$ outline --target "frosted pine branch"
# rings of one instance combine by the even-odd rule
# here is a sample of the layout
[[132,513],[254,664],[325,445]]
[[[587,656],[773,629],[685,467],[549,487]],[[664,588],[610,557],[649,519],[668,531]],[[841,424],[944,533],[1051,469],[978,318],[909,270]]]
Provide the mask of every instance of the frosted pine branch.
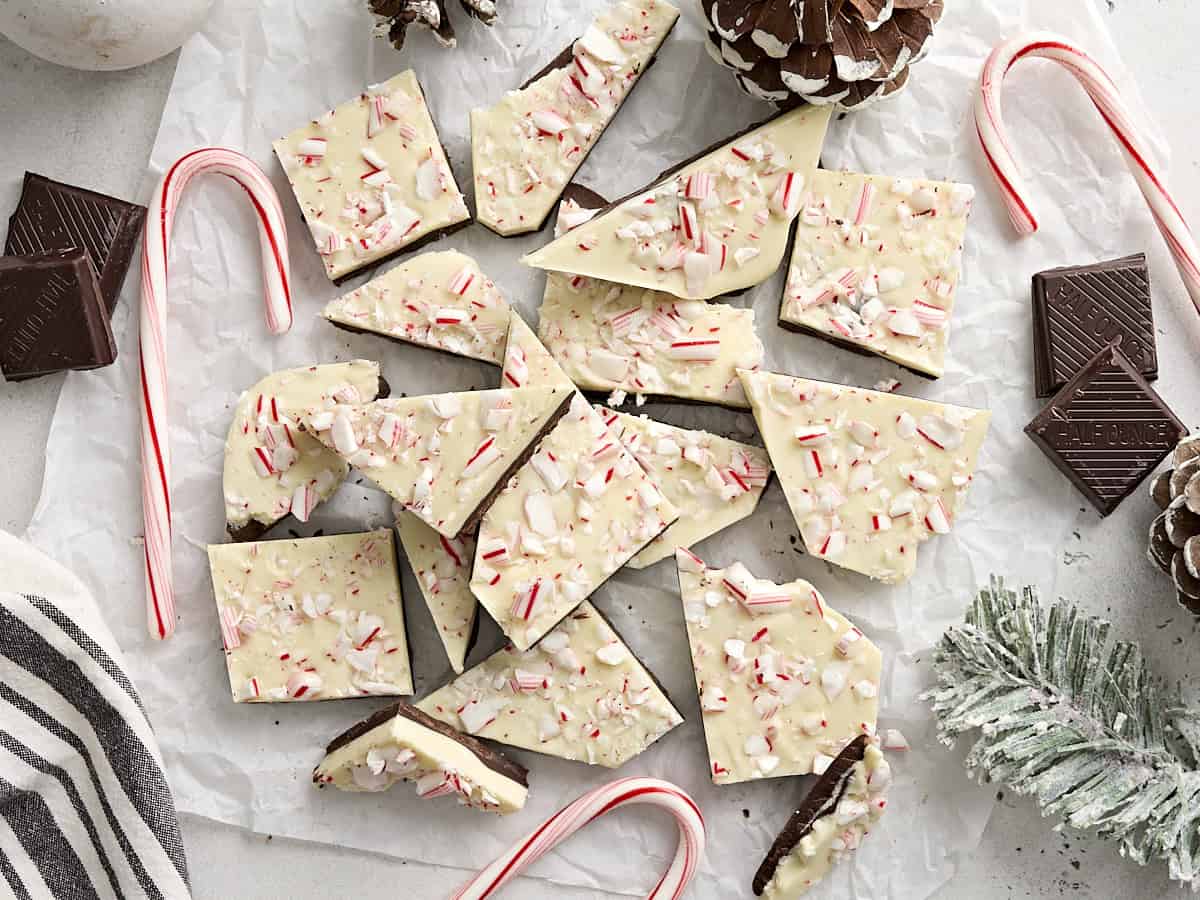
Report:
[[922,696],[932,702],[942,740],[949,745],[969,734],[977,736],[965,763],[982,779],[1005,784],[1016,793],[1035,796],[1044,815],[1057,818],[1067,827],[1119,842],[1120,851],[1140,864],[1165,859],[1171,877],[1200,890],[1200,780],[1197,748],[1200,726],[1196,711],[1184,709],[1178,691],[1166,685],[1150,671],[1136,643],[1109,639],[1110,624],[1062,600],[1045,609],[1031,587],[1019,595],[994,578],[967,610],[965,625],[949,628],[934,652],[933,663],[939,685]]

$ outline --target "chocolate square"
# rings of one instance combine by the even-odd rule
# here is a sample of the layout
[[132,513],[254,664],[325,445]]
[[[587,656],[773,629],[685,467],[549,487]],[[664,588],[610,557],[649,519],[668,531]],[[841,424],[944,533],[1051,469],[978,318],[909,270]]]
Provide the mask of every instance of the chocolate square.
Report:
[[97,275],[107,312],[111,316],[140,236],[147,211],[144,207],[106,195],[54,181],[43,176],[26,172],[20,201],[10,220],[4,252],[5,256],[25,256],[59,250],[84,249]]
[[1121,352],[1149,381],[1157,378],[1157,358],[1148,269],[1144,253],[1123,258],[1087,265],[1054,269],[1033,275],[1033,306],[1036,391],[1037,397],[1048,397],[1060,389],[1098,352],[1114,341],[1120,341]]
[[1025,428],[1026,433],[1104,516],[1109,514],[1138,486],[1189,431],[1113,342],[1096,354]]
[[0,257],[0,369],[9,381],[20,381],[68,369],[94,369],[115,362],[117,350],[96,275],[84,250],[69,250],[23,257]]

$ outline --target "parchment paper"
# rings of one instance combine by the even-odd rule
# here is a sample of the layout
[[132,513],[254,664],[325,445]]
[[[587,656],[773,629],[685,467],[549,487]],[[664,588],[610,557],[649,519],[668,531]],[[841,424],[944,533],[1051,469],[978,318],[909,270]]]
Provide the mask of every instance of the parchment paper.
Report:
[[[218,179],[195,186],[178,217],[171,272],[171,408],[179,630],[165,645],[149,640],[144,625],[137,422],[136,271],[116,319],[122,358],[109,370],[69,377],[51,433],[43,496],[29,535],[93,588],[126,652],[160,737],[180,809],[256,830],[333,843],[474,870],[575,795],[614,777],[611,772],[513,751],[532,771],[531,801],[524,813],[502,820],[440,802],[422,802],[405,786],[380,796],[317,792],[308,779],[326,741],[381,702],[242,706],[231,704],[203,547],[223,540],[222,449],[238,393],[278,368],[359,357],[379,359],[395,391],[410,393],[496,386],[497,369],[331,329],[316,314],[338,291],[327,282],[269,143],[298,124],[406,67],[417,68],[461,186],[470,195],[468,109],[497,100],[575,37],[605,0],[502,3],[499,24],[490,30],[457,14],[460,47],[446,52],[415,28],[402,55],[370,35],[362,0],[220,0],[206,29],[185,46],[151,161],[144,197],[170,161],[199,144],[221,144],[245,150],[271,173],[289,216],[296,327],[283,339],[267,335],[261,311],[259,262],[253,220],[239,191]],[[969,783],[957,757],[936,745],[931,718],[916,696],[929,680],[924,653],[991,571],[1046,584],[1081,501],[1020,433],[1034,410],[1027,283],[1034,270],[1136,251],[1157,243],[1149,218],[1101,124],[1066,74],[1032,63],[1012,77],[1005,104],[1024,159],[1035,175],[1044,232],[1034,241],[1014,238],[976,146],[969,106],[981,61],[998,39],[1035,25],[1076,37],[1128,81],[1090,1],[953,3],[908,91],[893,101],[835,121],[824,152],[825,166],[963,180],[978,185],[946,376],[935,384],[781,329],[775,323],[782,274],[738,301],[754,305],[771,369],[866,386],[898,376],[906,393],[994,410],[978,476],[952,534],[922,545],[916,578],[906,587],[879,586],[801,555],[781,492],[773,485],[755,515],[697,548],[714,565],[740,559],[761,577],[810,579],[885,650],[881,726],[901,728],[913,751],[891,758],[898,777],[889,812],[852,863],[841,867],[812,896],[919,900],[932,894],[980,840],[994,793]],[[807,781],[792,779],[716,788],[709,782],[694,685],[671,561],[639,574],[621,574],[593,597],[668,689],[689,721],[621,772],[665,776],[692,792],[708,817],[711,839],[694,898],[748,896],[750,875]],[[740,92],[703,51],[695,8],[684,0],[684,20],[580,173],[581,181],[613,197],[641,185],[666,166],[771,111]],[[595,824],[533,869],[538,877],[628,895],[647,890],[675,845],[674,828],[657,814],[626,812]],[[477,225],[439,244],[471,253],[532,322],[544,277],[516,262],[546,235],[504,241]],[[388,505],[356,475],[305,530],[366,528],[386,522]],[[411,574],[404,573],[419,696],[451,675]],[[750,415],[662,404],[646,410],[668,421],[753,438]],[[487,621],[474,662],[500,643]]]

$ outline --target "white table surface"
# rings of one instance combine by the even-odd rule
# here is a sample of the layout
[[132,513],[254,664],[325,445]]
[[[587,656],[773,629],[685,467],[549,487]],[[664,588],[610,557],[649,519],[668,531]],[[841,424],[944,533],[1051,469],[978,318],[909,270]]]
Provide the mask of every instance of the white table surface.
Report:
[[[25,168],[126,197],[137,196],[174,69],[174,56],[129,73],[77,73],[43,63],[0,37],[0,209],[5,217],[15,202]],[[464,875],[393,859],[255,834],[189,816],[182,822],[196,898],[264,898],[433,898],[447,895]],[[1004,795],[977,851],[961,861],[958,875],[937,895],[939,900],[1061,897],[1132,898],[1185,897],[1157,871],[1142,870],[1094,842],[1066,838],[1051,831],[1029,801]],[[1170,181],[1186,217],[1200,223],[1200,150],[1194,115],[1200,104],[1200,66],[1193,44],[1200,13],[1195,0],[1099,0],[1152,113],[1168,136],[1173,152]],[[1092,513],[1082,513],[1079,545],[1063,548],[1062,589],[1112,618],[1121,632],[1141,638],[1152,654],[1177,656],[1181,642],[1195,640],[1196,630],[1168,599],[1154,572],[1140,562],[1149,503],[1139,496],[1099,526]],[[38,498],[43,470],[41,455],[63,375],[19,385],[0,384],[0,457],[8,472],[0,481],[0,527],[20,535],[28,523]],[[505,897],[574,900],[608,895],[527,881],[509,889]],[[1160,246],[1152,256],[1157,287],[1177,302],[1183,291]]]

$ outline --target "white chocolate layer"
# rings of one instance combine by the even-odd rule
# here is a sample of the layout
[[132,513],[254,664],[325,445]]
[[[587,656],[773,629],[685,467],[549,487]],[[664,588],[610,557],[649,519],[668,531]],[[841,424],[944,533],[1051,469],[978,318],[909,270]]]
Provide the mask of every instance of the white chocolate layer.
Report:
[[455,250],[421,254],[393,268],[359,288],[329,303],[321,315],[330,322],[425,347],[501,365],[510,311],[509,304],[492,280],[486,277],[472,258]]
[[689,164],[657,184],[580,225],[523,259],[530,266],[667,292],[681,298],[706,299],[759,284],[775,272],[784,256],[791,224],[801,205],[806,184],[817,164],[830,116],[830,110],[806,106],[779,116]]
[[323,786],[331,784],[341,790],[353,792],[378,792],[387,790],[400,780],[414,783],[419,797],[426,798],[454,795],[462,805],[503,815],[519,811],[524,807],[528,793],[527,787],[487,766],[469,747],[410,718],[399,714],[325,756],[314,772],[314,781]]
[[379,364],[357,359],[351,362],[292,369],[270,374],[240,396],[227,437],[223,473],[223,487],[227,524],[239,529],[254,521],[268,529],[291,512],[304,522],[314,506],[330,497],[346,477],[349,468],[340,458],[298,427],[298,416],[304,409],[321,404],[336,395],[365,402],[375,398],[379,384]]
[[469,587],[470,571],[475,552],[475,537],[469,533],[452,539],[441,535],[416,516],[397,510],[397,530],[405,553],[434,622],[452,667],[457,674],[462,672],[471,639],[475,630],[478,604]]
[[266,702],[340,699],[376,695],[407,695],[413,692],[406,639],[401,591],[391,530],[257,543],[210,545],[208,549],[213,586],[225,644],[232,695],[235,702]]
[[480,222],[503,236],[535,231],[542,225],[559,196],[611,120],[677,20],[680,11],[664,0],[622,0],[601,13],[573,47],[573,60],[541,77],[524,89],[507,92],[497,105],[470,113],[477,217]]
[[575,393],[568,412],[539,444],[533,455],[508,483],[485,514],[481,524],[471,584],[472,591],[518,649],[528,649],[679,516],[677,512],[580,393]]
[[408,69],[274,142],[274,149],[288,177],[329,279],[338,280],[435,232],[468,220],[470,215],[448,163],[415,73]]
[[617,391],[638,396],[658,395],[744,408],[748,405],[736,370],[759,368],[765,351],[754,329],[754,311],[723,304],[679,299],[661,292],[552,272],[548,276],[543,302],[539,312],[539,336],[569,377],[580,389]]
[[973,476],[991,412],[771,373],[742,373],[742,379],[763,439],[808,552],[838,565],[888,583],[905,582],[914,573],[919,545],[935,534],[948,532]]
[[456,537],[517,461],[558,415],[568,396],[566,388],[534,387],[528,389],[477,391],[383,400],[364,405],[334,404],[305,415],[303,425],[406,509],[446,537]]
[[781,586],[755,577],[739,562],[725,569],[711,569],[691,553],[677,552],[680,589],[710,759],[710,773],[715,784],[727,784],[762,778],[817,773],[856,736],[875,732],[882,659],[880,652],[850,621],[830,607],[810,583],[801,579]]
[[863,760],[854,766],[844,794],[834,811],[817,819],[811,830],[779,864],[773,877],[761,895],[768,900],[791,900],[802,895],[828,874],[832,867],[857,849],[882,815],[887,805],[887,794],[891,779],[891,768],[875,744],[868,744]]
[[591,604],[585,602],[533,648],[523,652],[508,646],[416,704],[425,713],[479,737],[557,757],[615,769],[645,750],[656,740],[684,721],[649,673]]
[[975,189],[968,185],[817,170],[811,183],[811,193],[799,216],[780,320],[857,346],[905,366],[938,378],[943,372],[955,294],[960,275],[962,246]]
[[629,568],[640,569],[673,555],[677,547],[688,548],[753,513],[772,471],[768,456],[763,449],[705,432],[668,425],[648,418],[598,408],[606,423],[678,511],[679,519],[626,564]]
[[575,385],[542,344],[527,323],[514,311],[511,315],[501,381],[503,387],[516,388],[534,385],[541,386],[561,386],[575,391]]

